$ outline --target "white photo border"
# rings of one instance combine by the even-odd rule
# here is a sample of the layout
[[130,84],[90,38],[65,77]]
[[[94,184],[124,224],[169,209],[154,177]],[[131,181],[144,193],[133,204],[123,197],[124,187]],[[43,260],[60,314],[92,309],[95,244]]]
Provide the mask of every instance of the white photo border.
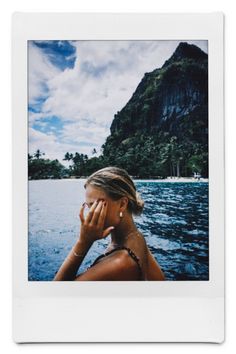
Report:
[[[211,342],[222,342],[224,337],[224,162],[224,18],[222,12],[204,13],[27,13],[15,12],[12,17],[12,103],[13,173],[13,259],[13,341],[18,342],[123,342],[152,342],[169,341],[196,342],[200,341]],[[28,281],[28,128],[27,45],[29,40],[204,40],[208,40],[209,111],[209,281],[172,281],[160,282],[156,281],[138,282],[107,281],[75,282]]]

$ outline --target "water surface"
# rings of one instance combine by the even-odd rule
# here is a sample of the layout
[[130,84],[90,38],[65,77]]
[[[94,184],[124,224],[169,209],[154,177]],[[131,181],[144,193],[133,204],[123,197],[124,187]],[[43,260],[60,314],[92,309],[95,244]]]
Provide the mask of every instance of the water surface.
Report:
[[[137,189],[145,203],[143,214],[139,216],[134,216],[134,220],[138,228],[142,232],[151,251],[164,271],[167,280],[208,280],[209,276],[208,235],[208,182],[179,182],[175,183],[151,181],[134,180]],[[29,201],[28,266],[28,279],[32,281],[48,281],[52,280],[56,272],[77,240],[80,226],[80,220],[78,214],[85,197],[85,191],[83,187],[85,179],[78,179],[72,180],[67,179],[63,180],[41,180],[29,181]],[[91,247],[79,269],[78,273],[82,273],[94,260],[100,254],[104,252],[110,240],[110,235],[107,238],[96,242]]]

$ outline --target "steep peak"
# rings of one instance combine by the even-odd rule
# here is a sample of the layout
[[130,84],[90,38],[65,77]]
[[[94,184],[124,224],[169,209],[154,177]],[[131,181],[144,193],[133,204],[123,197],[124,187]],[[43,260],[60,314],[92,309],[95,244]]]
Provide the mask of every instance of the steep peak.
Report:
[[207,58],[208,56],[207,54],[198,47],[197,46],[192,44],[188,44],[187,42],[181,42],[176,49],[172,56],[164,63],[163,67],[167,67],[166,66],[175,62],[181,61],[183,59],[187,59],[202,60]]

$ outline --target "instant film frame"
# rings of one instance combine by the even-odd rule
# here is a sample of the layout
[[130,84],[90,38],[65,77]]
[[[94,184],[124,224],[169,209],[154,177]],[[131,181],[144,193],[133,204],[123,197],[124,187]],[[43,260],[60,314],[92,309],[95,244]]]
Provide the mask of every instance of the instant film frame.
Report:
[[[13,125],[13,303],[13,340],[18,343],[31,342],[214,342],[221,343],[224,339],[224,149],[223,44],[223,22],[224,18],[222,13],[187,13],[181,14],[151,13],[14,13],[12,20],[12,99]],[[204,40],[208,41],[209,69],[209,247],[209,281],[151,282],[94,282],[28,282],[28,228],[28,216],[27,133],[27,40],[66,40]]]

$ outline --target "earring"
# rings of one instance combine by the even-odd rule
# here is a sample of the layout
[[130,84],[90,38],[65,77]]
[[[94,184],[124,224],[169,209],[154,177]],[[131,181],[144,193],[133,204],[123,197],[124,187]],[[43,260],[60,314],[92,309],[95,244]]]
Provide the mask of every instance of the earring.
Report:
[[123,217],[123,214],[121,210],[120,215],[120,217]]

